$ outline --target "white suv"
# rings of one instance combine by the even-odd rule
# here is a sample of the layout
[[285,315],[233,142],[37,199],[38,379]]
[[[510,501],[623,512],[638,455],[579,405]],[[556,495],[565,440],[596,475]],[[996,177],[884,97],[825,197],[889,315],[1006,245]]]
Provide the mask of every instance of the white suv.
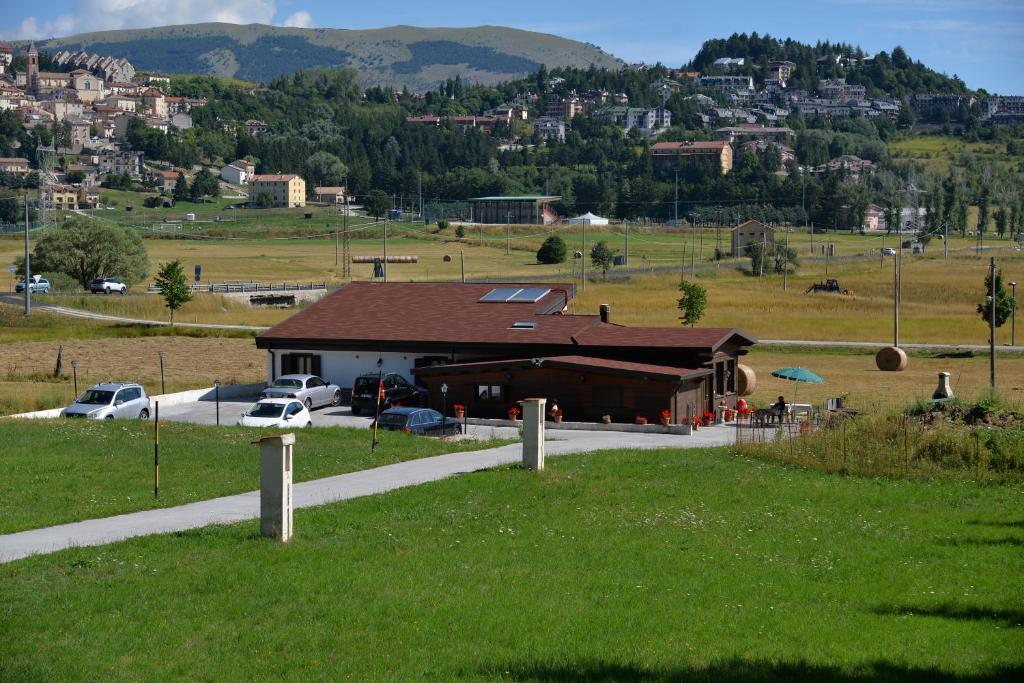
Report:
[[149,399],[141,385],[133,383],[105,382],[89,388],[70,405],[61,412],[61,416],[71,418],[108,419],[148,419],[150,415],[150,406]]
[[96,278],[90,284],[89,288],[91,293],[95,294],[99,293],[103,293],[108,295],[114,292],[124,295],[127,289],[127,285],[115,278]]

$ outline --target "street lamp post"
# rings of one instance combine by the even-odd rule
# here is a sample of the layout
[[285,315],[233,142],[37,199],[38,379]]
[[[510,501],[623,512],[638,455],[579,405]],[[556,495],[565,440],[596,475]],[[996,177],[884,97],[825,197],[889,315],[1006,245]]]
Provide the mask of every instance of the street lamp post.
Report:
[[996,272],[995,257],[990,257],[990,294],[988,298],[990,307],[990,388],[994,394],[996,384],[995,342],[996,318]]
[[220,383],[219,379],[214,379],[215,397],[216,423],[218,427],[220,425],[219,410],[219,391]]
[[161,394],[166,394],[165,385],[164,362],[164,351],[158,352],[160,366],[161,388]]
[[441,387],[442,399],[442,420],[441,437],[445,436],[446,432],[446,413],[447,399],[448,385],[444,382]]
[[1015,346],[1015,324],[1016,302],[1015,288],[1017,283],[1015,281],[1011,281],[1010,283],[1012,295],[1012,306],[1011,329],[1011,346]]

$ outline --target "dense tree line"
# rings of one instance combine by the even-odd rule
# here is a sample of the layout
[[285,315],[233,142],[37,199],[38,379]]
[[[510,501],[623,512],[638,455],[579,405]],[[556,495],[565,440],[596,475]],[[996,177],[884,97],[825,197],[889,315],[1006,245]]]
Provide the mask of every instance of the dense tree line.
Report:
[[[536,141],[526,125],[517,130],[521,144],[500,146],[500,136],[452,127],[409,124],[405,117],[417,114],[478,113],[525,93],[537,93],[540,108],[546,98],[573,91],[625,92],[634,104],[660,103],[655,86],[669,71],[659,66],[643,69],[542,69],[528,78],[495,86],[467,85],[456,77],[422,99],[376,87],[363,91],[352,69],[307,70],[274,80],[262,89],[213,78],[193,77],[172,80],[173,92],[211,98],[208,105],[193,109],[193,129],[169,136],[133,123],[128,142],[151,157],[186,167],[201,160],[222,163],[238,158],[253,159],[259,173],[300,173],[309,186],[347,184],[362,202],[375,189],[403,207],[415,207],[421,195],[425,202],[456,202],[481,195],[541,193],[561,196],[555,207],[563,216],[591,211],[621,219],[706,221],[758,217],[771,221],[812,221],[833,227],[863,215],[870,204],[893,203],[891,185],[909,183],[905,166],[888,158],[886,142],[897,134],[897,124],[884,117],[807,120],[792,118],[787,122],[796,132],[794,144],[798,165],[813,167],[848,153],[880,164],[889,185],[840,173],[801,174],[794,163],[782,171],[778,150],[757,153],[736,149],[733,172],[723,175],[706,167],[653,165],[647,139],[582,115],[572,119],[565,141]],[[696,108],[684,91],[667,98],[676,124],[660,138],[669,140],[707,139],[712,132],[695,127]],[[953,169],[965,203],[976,204],[986,170],[965,158]],[[996,174],[1000,190],[993,190],[991,221],[995,226],[997,207],[1008,207],[1004,224],[1011,225],[1014,186],[1005,168]],[[806,60],[825,53],[860,54],[847,46],[823,44],[807,49]],[[267,123],[268,132],[250,137],[243,121],[255,118]],[[694,64],[734,47],[728,43],[716,47],[711,40]],[[981,136],[1021,135],[1021,130],[984,128]],[[900,71],[917,72],[917,66],[900,58]],[[783,52],[758,52],[755,58],[788,56]],[[775,39],[746,39],[746,43],[771,45]],[[929,187],[943,187],[943,179],[928,178]],[[929,207],[947,203],[934,198]],[[913,82],[905,74],[896,81]]]

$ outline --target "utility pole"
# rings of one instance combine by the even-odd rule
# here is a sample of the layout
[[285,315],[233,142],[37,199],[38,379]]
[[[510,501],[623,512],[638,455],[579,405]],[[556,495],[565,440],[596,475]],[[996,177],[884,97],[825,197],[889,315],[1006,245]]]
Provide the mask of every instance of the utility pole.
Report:
[[785,247],[786,251],[784,255],[784,291],[788,291],[788,264],[789,242],[789,235],[790,231],[787,226],[786,233],[786,240]]
[[1011,287],[1012,308],[1011,331],[1011,346],[1015,346],[1015,327],[1016,305],[1017,300],[1016,299],[1015,289],[1017,284],[1014,280],[1009,283]]
[[464,250],[460,250],[460,261],[461,277],[461,281],[463,284],[466,282],[465,277],[465,269]]
[[383,228],[383,248],[384,252],[383,267],[383,281],[387,284],[388,278],[388,261],[387,220],[385,217]]
[[678,167],[675,172],[674,207],[674,226],[678,228]]
[[944,259],[948,261],[948,222],[946,222],[943,227],[944,229]]
[[627,267],[629,263],[629,224],[627,221],[625,224],[625,239],[624,258],[623,262]]
[[582,225],[582,238],[581,261],[581,291],[585,291],[586,283],[585,269],[587,256],[586,247],[586,221]]
[[28,317],[31,313],[31,271],[29,241],[29,210],[28,193],[26,189],[24,201],[25,219],[24,244],[24,280],[25,284],[24,293],[24,315]]
[[336,222],[335,237],[335,263],[336,269],[339,264],[339,247],[340,239],[339,230],[339,226]]
[[991,256],[990,263],[990,365],[990,387],[993,394],[994,394],[996,386],[995,337],[996,327],[996,272],[995,258]]
[[419,213],[424,225],[426,225],[426,217],[423,211],[422,183],[421,171],[417,171],[418,191],[418,195]]
[[510,255],[511,226],[511,212],[507,212],[506,237],[506,246],[505,255],[508,256]]
[[343,254],[342,277],[345,279],[351,279],[351,256],[348,226],[349,208],[349,198],[346,187],[343,221]]
[[894,257],[894,340],[893,347],[899,348],[899,315],[900,293],[900,263],[902,251],[902,241],[899,246]]

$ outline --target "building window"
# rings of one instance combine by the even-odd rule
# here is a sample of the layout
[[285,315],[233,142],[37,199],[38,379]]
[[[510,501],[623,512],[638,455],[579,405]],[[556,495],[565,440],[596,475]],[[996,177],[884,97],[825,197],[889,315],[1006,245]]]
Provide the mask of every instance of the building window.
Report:
[[500,385],[478,384],[477,387],[477,396],[479,401],[499,401],[503,400],[503,389]]
[[321,356],[318,354],[311,354],[294,353],[290,354],[282,354],[281,359],[281,375],[294,374],[308,374],[320,376],[321,372]]

